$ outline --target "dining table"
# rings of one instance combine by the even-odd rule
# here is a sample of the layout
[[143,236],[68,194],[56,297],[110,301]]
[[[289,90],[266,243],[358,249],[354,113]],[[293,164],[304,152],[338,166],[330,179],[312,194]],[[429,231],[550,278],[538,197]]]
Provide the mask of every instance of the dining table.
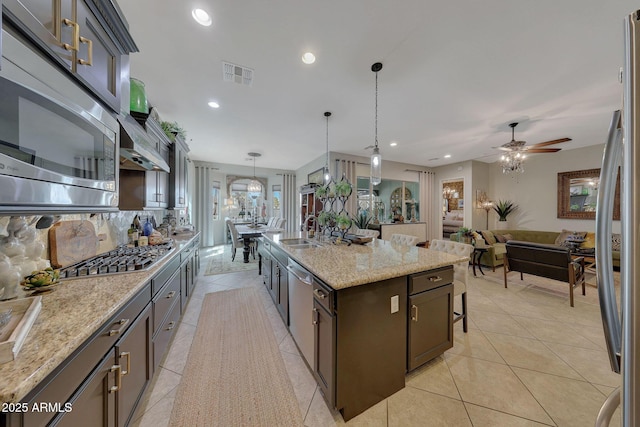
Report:
[[260,224],[255,225],[249,224],[239,224],[235,226],[239,237],[242,239],[244,244],[243,249],[243,259],[244,263],[249,263],[250,247],[251,240],[262,236],[266,232],[270,230],[266,225]]

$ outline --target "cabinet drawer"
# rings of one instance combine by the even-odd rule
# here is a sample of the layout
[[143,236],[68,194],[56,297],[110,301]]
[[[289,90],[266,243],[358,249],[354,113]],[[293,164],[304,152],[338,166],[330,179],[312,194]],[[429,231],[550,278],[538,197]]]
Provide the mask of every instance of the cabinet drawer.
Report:
[[333,308],[334,306],[334,291],[326,285],[320,282],[314,278],[313,283],[313,292],[314,300],[316,301],[330,313],[334,312]]
[[189,245],[189,247],[185,248],[181,253],[180,258],[181,262],[183,262],[191,256],[193,249],[193,245]]
[[179,269],[180,265],[180,257],[176,255],[152,280],[152,291],[154,296],[160,290],[171,276]]
[[174,275],[170,278],[168,282],[158,293],[153,300],[153,333],[155,334],[167,314],[175,301],[180,299],[180,276],[179,271],[176,271]]
[[272,248],[271,246],[271,253],[274,258],[278,260],[281,265],[286,266],[288,262],[288,255],[283,251],[274,245]]
[[[71,395],[80,385],[91,372],[96,365],[116,342],[129,328],[151,299],[150,284],[148,284],[140,292],[107,323],[81,346],[64,362],[57,368],[30,393],[22,400],[30,403],[43,402],[66,402]],[[24,414],[24,426],[37,426],[44,425],[56,414],[44,412],[34,412],[30,411]]]
[[409,294],[411,295],[436,288],[453,282],[453,266],[447,266],[425,272],[414,274],[409,276]]
[[153,355],[154,371],[162,359],[167,348],[174,333],[177,328],[180,315],[180,304],[175,303],[171,309],[169,314],[162,324],[153,340]]

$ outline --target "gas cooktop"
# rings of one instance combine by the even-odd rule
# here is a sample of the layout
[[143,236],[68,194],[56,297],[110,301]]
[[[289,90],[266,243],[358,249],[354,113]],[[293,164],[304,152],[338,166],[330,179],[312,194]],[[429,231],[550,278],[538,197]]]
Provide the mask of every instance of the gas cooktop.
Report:
[[78,263],[60,269],[60,278],[79,278],[89,276],[104,275],[131,272],[145,270],[149,268],[170,253],[173,248],[173,240],[162,244],[134,247],[124,245],[120,246],[113,250],[82,261]]

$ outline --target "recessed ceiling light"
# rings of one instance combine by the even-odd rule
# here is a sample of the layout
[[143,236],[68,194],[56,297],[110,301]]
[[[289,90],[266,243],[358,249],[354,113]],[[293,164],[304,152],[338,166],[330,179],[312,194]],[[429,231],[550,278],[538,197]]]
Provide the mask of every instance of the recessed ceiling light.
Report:
[[314,54],[310,52],[307,52],[302,55],[302,61],[306,64],[312,64],[314,63],[316,59]]
[[204,26],[209,26],[212,24],[212,20],[210,16],[207,12],[202,9],[195,9],[193,10],[192,11],[192,16],[197,23]]
[[447,154],[442,157],[446,158],[448,158],[446,159],[453,157],[449,154]]
[[212,108],[219,108],[220,105],[216,102],[215,101],[212,101],[208,102],[208,105]]
[[388,144],[392,147],[394,147],[398,145],[398,143],[394,141],[393,141]]

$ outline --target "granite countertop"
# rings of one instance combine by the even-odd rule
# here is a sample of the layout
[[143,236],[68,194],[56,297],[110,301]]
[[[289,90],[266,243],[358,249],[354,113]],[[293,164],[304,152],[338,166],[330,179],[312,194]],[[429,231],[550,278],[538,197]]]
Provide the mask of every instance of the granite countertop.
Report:
[[87,278],[63,279],[53,292],[42,294],[42,308],[15,360],[0,365],[0,402],[18,402],[48,375],[88,338],[106,322],[132,297],[147,284],[150,278],[163,266],[179,254],[182,249],[193,241],[199,234],[174,236],[175,247],[165,258],[151,268],[143,271]]
[[316,239],[308,239],[321,243],[321,247],[297,249],[282,242],[287,239],[305,237],[307,233],[293,232],[277,234],[265,234],[264,236],[287,253],[293,259],[299,263],[328,285],[337,290],[425,271],[470,260],[468,257],[462,257],[423,248],[394,245],[388,241],[376,239],[365,245],[339,245],[321,242]]

